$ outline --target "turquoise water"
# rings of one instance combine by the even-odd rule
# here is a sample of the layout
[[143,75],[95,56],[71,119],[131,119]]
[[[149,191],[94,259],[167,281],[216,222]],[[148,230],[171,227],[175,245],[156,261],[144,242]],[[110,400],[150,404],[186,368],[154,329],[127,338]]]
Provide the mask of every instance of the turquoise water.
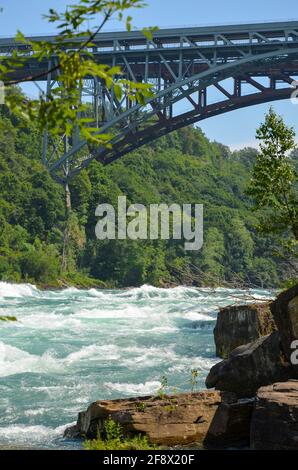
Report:
[[[158,390],[162,376],[167,375],[170,386],[182,391],[189,390],[190,369],[195,368],[199,370],[198,388],[204,388],[204,380],[209,370],[216,362],[213,330],[219,306],[247,302],[247,292],[228,289],[201,289],[181,287],[165,290],[146,286],[129,290],[96,290],[80,291],[74,288],[61,291],[40,291],[32,285],[13,285],[0,282],[0,315],[15,315],[19,322],[0,322],[0,445],[49,448],[76,448],[81,444],[63,439],[63,431],[69,425],[75,422],[79,411],[86,409],[89,403],[96,400],[152,394]],[[270,292],[262,290],[251,291],[255,298],[270,297]]]

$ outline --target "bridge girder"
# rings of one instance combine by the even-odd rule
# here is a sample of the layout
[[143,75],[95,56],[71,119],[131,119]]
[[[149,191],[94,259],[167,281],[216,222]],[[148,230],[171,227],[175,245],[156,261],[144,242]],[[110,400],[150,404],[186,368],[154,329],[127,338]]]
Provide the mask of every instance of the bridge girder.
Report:
[[[298,58],[298,49],[289,53],[286,60],[276,59],[273,53],[258,58],[254,57],[212,69],[207,70],[182,81],[176,81],[162,90],[147,102],[145,111],[143,106],[136,105],[116,114],[101,127],[101,133],[116,133],[111,141],[112,148],[89,148],[84,141],[80,141],[67,152],[56,159],[49,168],[51,172],[57,179],[61,178],[61,170],[67,161],[69,172],[67,177],[71,178],[89,165],[91,161],[96,160],[105,165],[109,164],[129,153],[152,141],[173,131],[194,123],[235,110],[246,107],[289,98],[294,90],[292,83],[298,75],[298,63],[288,62],[292,55]],[[180,108],[175,115],[173,107],[186,99],[191,109],[184,111]],[[218,96],[216,100],[209,100],[210,89],[216,89]]]
[[[298,75],[298,22],[288,22],[253,25],[241,25],[207,28],[185,28],[170,30],[161,30],[155,33],[153,40],[146,39],[140,32],[124,33],[100,33],[94,42],[93,52],[96,59],[111,66],[120,65],[124,75],[131,80],[152,83],[155,97],[147,100],[146,105],[132,104],[125,95],[120,103],[114,95],[113,89],[109,90],[95,77],[87,77],[81,91],[82,99],[92,102],[94,124],[100,129],[98,133],[110,133],[114,135],[111,141],[112,148],[90,148],[77,132],[71,140],[62,135],[60,142],[52,144],[48,135],[44,134],[43,161],[53,176],[60,182],[70,179],[94,160],[108,164],[149,142],[174,130],[199,121],[237,109],[271,101],[289,98],[294,90],[293,81]],[[47,93],[59,80],[59,76],[47,74],[51,64],[30,60],[31,50],[27,50],[28,60],[25,68],[17,71],[29,79],[36,73],[43,73],[41,80],[46,82]],[[25,46],[0,39],[0,54],[9,55],[16,48]],[[189,108],[185,110],[180,103],[187,102]]]

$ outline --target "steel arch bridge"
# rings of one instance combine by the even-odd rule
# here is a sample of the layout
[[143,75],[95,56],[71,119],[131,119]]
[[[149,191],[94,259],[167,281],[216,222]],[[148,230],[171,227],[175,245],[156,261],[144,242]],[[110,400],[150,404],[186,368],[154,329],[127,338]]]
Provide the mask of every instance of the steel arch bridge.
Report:
[[[96,60],[111,66],[120,65],[125,76],[131,80],[153,84],[154,97],[147,100],[144,105],[132,104],[125,95],[121,101],[97,77],[86,77],[81,98],[91,102],[94,122],[100,133],[113,133],[112,148],[91,148],[77,135],[71,139],[61,136],[64,152],[60,150],[61,146],[52,144],[48,135],[44,135],[42,161],[56,180],[65,183],[94,160],[106,165],[149,142],[172,131],[208,118],[249,106],[289,98],[298,85],[294,80],[298,75],[298,21],[209,27],[166,29],[155,32],[151,41],[140,32],[99,33],[93,43],[92,51]],[[30,58],[31,49],[10,39],[0,39],[0,55],[8,56],[16,49],[28,48],[28,59],[25,67],[17,72],[15,78],[29,79],[34,75],[39,75],[49,91],[58,82],[59,76],[47,72],[55,62],[55,56],[48,62],[38,62]],[[36,37],[31,39],[43,39],[55,41],[55,37]]]

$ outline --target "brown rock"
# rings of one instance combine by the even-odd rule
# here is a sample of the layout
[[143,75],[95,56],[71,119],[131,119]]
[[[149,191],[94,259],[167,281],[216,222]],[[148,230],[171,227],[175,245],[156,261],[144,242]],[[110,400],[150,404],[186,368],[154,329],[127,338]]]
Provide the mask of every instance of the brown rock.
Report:
[[66,431],[65,436],[70,437],[82,436],[90,438],[95,438],[98,432],[102,432],[104,428],[104,421],[110,416],[115,422],[120,423],[126,436],[131,436],[140,434],[146,435],[151,443],[168,446],[193,443],[203,443],[219,406],[221,402],[228,403],[235,401],[236,397],[232,394],[224,394],[214,391],[204,391],[162,398],[156,397],[148,397],[106,401],[99,401],[90,405],[87,411],[79,414],[77,425]]
[[214,416],[204,443],[207,448],[214,447],[222,448],[229,447],[249,446],[250,442],[250,433],[251,419],[255,398],[250,399],[239,400],[234,403],[221,403]]
[[265,336],[252,343],[238,347],[230,354],[229,358],[213,366],[208,375],[206,381],[207,388],[216,388],[217,390],[234,392],[240,397],[253,397],[258,389],[262,386],[279,381],[286,381],[291,377],[292,369],[290,365],[285,360],[280,349],[280,340],[278,331],[266,336]]
[[263,387],[258,390],[256,402],[252,417],[251,436],[251,447],[255,450],[298,450],[298,381],[294,380],[283,383],[276,383],[267,387]]
[[262,336],[270,334],[277,329],[270,309],[269,302],[253,304],[245,305],[230,306],[220,309],[217,319],[216,326],[214,330],[214,336],[216,347],[216,353],[218,357],[227,358],[231,351],[239,346],[253,342]]
[[[287,358],[290,362],[293,351],[292,346],[293,341],[298,340],[298,284],[290,289],[281,293],[271,305],[271,310],[280,334],[282,346]],[[296,379],[298,376],[298,365],[294,366],[294,372]]]

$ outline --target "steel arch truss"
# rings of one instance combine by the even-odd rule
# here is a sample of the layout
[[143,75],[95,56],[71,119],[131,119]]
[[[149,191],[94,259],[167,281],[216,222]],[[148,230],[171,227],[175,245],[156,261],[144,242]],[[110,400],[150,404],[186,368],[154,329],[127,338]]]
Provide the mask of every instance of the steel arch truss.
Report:
[[[45,163],[54,177],[62,182],[73,177],[95,159],[103,164],[108,164],[149,142],[180,128],[202,120],[248,106],[289,98],[294,90],[294,81],[298,73],[298,67],[288,66],[288,62],[278,61],[268,58],[267,62],[263,58],[259,64],[254,59],[254,64],[237,64],[221,70],[210,70],[208,74],[204,73],[180,82],[176,82],[155,95],[145,106],[135,106],[124,111],[115,113],[113,117],[102,126],[101,132],[115,134],[111,141],[113,148],[90,148],[85,141],[76,140],[70,148],[63,135],[64,154],[59,153],[58,145],[54,146],[49,158],[45,159]],[[174,109],[179,102],[186,100],[190,107],[186,111],[181,108],[175,114]],[[93,86],[89,83],[89,91],[94,92]],[[217,94],[215,100],[214,90]]]
[[[87,77],[81,91],[83,100],[88,100],[92,105],[94,124],[100,129],[98,133],[111,134],[111,148],[101,147],[91,147],[81,140],[78,132],[70,140],[61,135],[61,141],[52,145],[46,132],[44,136],[43,161],[55,179],[63,183],[74,176],[94,160],[108,164],[149,142],[172,131],[205,119],[238,109],[267,102],[289,98],[297,86],[298,68],[298,23],[295,23],[295,29],[283,29],[273,32],[260,32],[253,30],[237,34],[233,40],[233,33],[215,34],[196,38],[187,34],[180,35],[176,43],[170,42],[166,47],[164,40],[156,38],[152,41],[146,41],[146,47],[137,41],[114,40],[112,51],[103,53],[100,48],[93,54],[110,65],[120,65],[125,76],[132,80],[153,84],[154,98],[147,100],[145,105],[132,104],[126,96],[119,102],[113,92],[113,88],[109,91],[99,79]],[[60,77],[48,75],[47,80],[47,89],[53,87]]]

